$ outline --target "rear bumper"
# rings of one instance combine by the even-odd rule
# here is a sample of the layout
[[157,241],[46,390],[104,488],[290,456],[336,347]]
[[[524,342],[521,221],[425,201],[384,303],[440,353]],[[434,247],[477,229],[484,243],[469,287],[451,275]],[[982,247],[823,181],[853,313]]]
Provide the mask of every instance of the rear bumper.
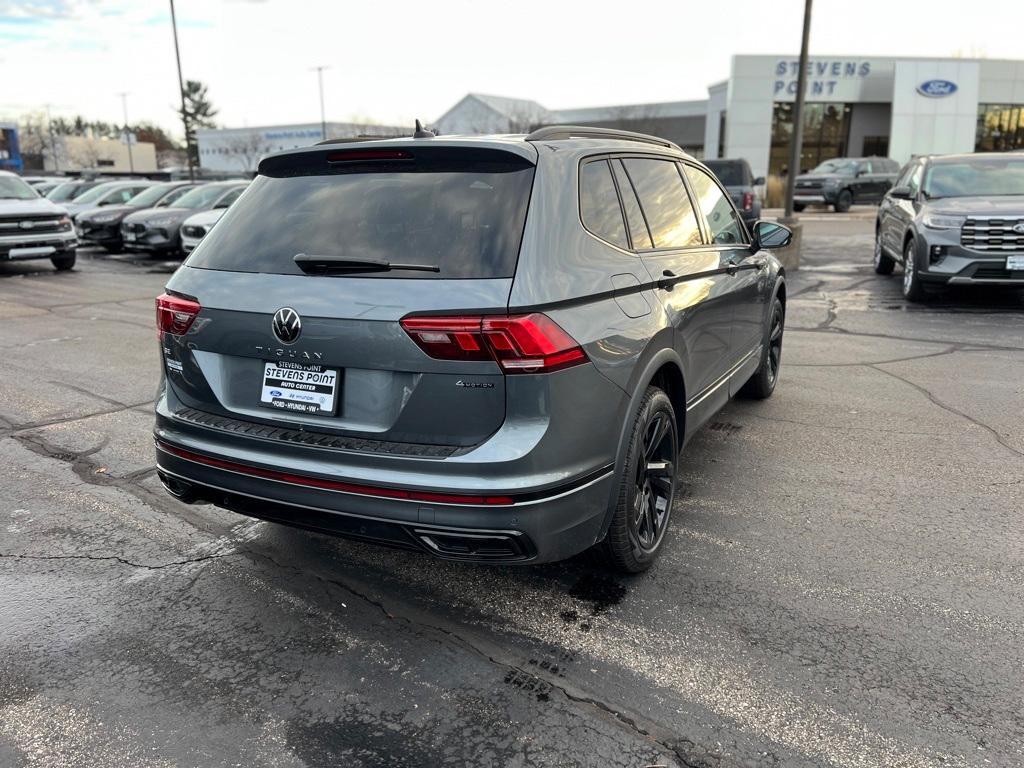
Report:
[[451,495],[450,489],[435,489],[371,486],[332,477],[281,471],[275,457],[267,456],[259,463],[192,451],[171,441],[169,430],[158,425],[156,447],[158,473],[173,495],[187,495],[239,513],[345,537],[366,539],[388,545],[421,550],[441,558],[467,561],[534,564],[566,559],[600,540],[613,476],[610,467],[556,488],[509,492],[496,489],[482,496],[478,489],[464,495],[465,503],[431,501],[430,496]]

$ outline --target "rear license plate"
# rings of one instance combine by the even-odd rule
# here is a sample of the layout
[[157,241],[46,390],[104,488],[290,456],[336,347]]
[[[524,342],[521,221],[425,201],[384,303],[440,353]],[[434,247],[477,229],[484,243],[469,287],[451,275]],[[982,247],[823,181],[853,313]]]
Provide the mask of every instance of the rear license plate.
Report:
[[128,242],[136,241],[136,232],[129,231],[125,233],[124,239]]
[[1011,255],[1007,256],[1006,267],[1007,271],[1024,271],[1024,255]]
[[265,363],[261,395],[259,405],[270,408],[314,415],[334,415],[338,388],[338,371],[321,365],[297,363],[286,361],[270,361]]

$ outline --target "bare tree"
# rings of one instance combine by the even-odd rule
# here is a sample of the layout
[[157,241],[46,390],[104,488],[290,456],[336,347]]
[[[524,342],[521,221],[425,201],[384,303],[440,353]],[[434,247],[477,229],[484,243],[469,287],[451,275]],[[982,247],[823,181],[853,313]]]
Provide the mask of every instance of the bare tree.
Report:
[[98,144],[94,138],[90,137],[84,137],[79,140],[74,142],[70,148],[68,153],[72,161],[83,169],[94,169],[98,167],[99,161],[104,156]]
[[254,133],[248,133],[233,137],[227,143],[227,152],[239,162],[242,171],[247,172],[255,171],[260,159],[271,151],[270,145],[260,136]]

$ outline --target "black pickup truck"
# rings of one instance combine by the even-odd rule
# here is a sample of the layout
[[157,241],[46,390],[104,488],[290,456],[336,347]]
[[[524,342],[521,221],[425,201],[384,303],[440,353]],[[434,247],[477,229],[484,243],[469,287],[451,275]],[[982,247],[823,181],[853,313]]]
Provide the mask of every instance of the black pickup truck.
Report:
[[891,159],[876,157],[860,158],[837,158],[825,161],[810,172],[796,176],[794,207],[797,212],[802,211],[808,205],[832,205],[836,212],[846,212],[853,203],[879,203],[894,182],[899,170],[898,164]]

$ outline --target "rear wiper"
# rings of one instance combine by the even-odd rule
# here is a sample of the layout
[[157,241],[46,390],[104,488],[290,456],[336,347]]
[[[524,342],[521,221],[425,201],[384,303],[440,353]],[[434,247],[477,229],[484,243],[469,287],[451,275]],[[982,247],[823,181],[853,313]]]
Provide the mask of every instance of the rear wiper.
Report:
[[296,265],[305,272],[309,274],[349,273],[366,272],[379,272],[397,270],[440,272],[440,267],[435,265],[411,264],[402,264],[381,260],[352,258],[334,255],[312,255],[298,252],[293,258]]

